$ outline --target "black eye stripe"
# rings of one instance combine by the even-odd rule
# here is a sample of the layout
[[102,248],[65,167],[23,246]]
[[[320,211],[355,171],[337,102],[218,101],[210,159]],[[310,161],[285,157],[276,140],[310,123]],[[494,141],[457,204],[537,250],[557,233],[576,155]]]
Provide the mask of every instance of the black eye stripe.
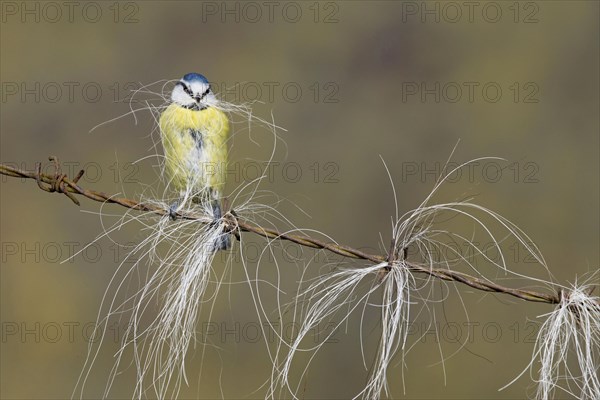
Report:
[[[197,98],[188,86],[184,83],[180,81],[178,82],[177,82],[176,86],[179,85],[183,88],[184,92],[193,98]],[[198,99],[202,99],[207,95],[210,93],[211,89],[210,84],[207,89],[200,95]]]
[[201,98],[203,98],[209,93],[211,89],[210,84],[209,87],[202,93]]
[[185,93],[189,95],[191,97],[193,97],[193,93],[192,92],[186,84],[180,81],[178,82],[177,82],[176,86],[181,86]]

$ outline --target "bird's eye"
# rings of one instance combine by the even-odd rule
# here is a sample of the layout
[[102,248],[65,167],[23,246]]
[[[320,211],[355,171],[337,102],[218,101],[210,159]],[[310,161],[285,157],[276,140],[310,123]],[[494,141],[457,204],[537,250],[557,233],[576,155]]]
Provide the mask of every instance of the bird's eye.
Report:
[[191,97],[194,97],[193,93],[189,87],[184,83],[183,82],[179,82],[176,84],[181,85],[181,86],[186,94],[187,94]]

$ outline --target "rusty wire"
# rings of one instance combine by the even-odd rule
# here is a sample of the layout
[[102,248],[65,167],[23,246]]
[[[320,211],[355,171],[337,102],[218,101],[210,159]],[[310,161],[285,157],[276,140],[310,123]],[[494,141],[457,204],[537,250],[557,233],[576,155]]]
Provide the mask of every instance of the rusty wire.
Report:
[[[75,195],[79,195],[98,202],[117,204],[130,209],[154,213],[161,216],[169,215],[169,210],[159,206],[83,188],[78,183],[85,170],[81,170],[72,180],[62,173],[59,160],[53,156],[48,158],[53,164],[55,172],[52,176],[41,172],[41,163],[37,163],[35,171],[23,170],[0,162],[0,174],[6,176],[36,180],[39,188],[47,192],[54,192],[66,195],[74,204],[81,205]],[[226,225],[225,229],[238,237],[240,232],[250,232],[271,240],[285,240],[307,247],[326,250],[344,257],[365,260],[377,263],[389,263],[395,259],[395,255],[377,255],[368,253],[355,248],[321,240],[307,236],[284,233],[275,229],[265,228],[243,220],[231,209],[225,216]],[[448,281],[460,282],[475,289],[482,291],[507,294],[527,301],[557,304],[561,301],[561,293],[543,293],[525,289],[517,289],[504,286],[460,272],[439,268],[433,268],[404,260],[402,264],[412,271],[427,274],[436,278]],[[210,219],[202,214],[186,213],[179,213],[174,217],[185,219],[196,220],[202,223],[211,223]]]

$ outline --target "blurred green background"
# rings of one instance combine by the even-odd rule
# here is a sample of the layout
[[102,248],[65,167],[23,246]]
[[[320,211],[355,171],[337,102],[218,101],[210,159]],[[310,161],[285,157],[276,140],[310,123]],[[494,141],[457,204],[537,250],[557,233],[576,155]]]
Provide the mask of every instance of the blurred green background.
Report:
[[[515,2],[279,2],[70,2],[1,2],[1,161],[29,169],[54,154],[65,163],[65,173],[87,168],[82,184],[94,189],[136,197],[156,181],[155,159],[149,158],[132,167],[131,162],[153,154],[152,114],[143,112],[101,126],[89,133],[94,126],[129,112],[130,90],[195,71],[205,74],[224,98],[235,103],[257,100],[253,114],[286,128],[275,152],[272,177],[260,186],[273,194],[257,201],[276,206],[295,226],[322,231],[342,243],[384,252],[390,237],[390,218],[395,214],[392,189],[381,158],[385,160],[396,186],[400,213],[411,210],[423,200],[458,141],[453,163],[486,156],[502,157],[508,161],[482,161],[442,188],[436,201],[450,201],[476,195],[476,201],[517,223],[540,247],[557,282],[567,284],[599,268],[599,3],[587,1]],[[70,397],[87,352],[90,333],[104,292],[125,252],[106,237],[75,258],[60,263],[102,234],[102,223],[112,223],[125,210],[108,204],[99,218],[100,204],[84,200],[79,210],[63,196],[41,193],[34,183],[1,177],[1,397],[8,399],[61,399]],[[552,307],[483,293],[458,285],[437,295],[447,300],[434,306],[441,334],[439,340],[428,325],[430,317],[414,313],[409,343],[416,344],[406,358],[404,395],[401,364],[389,370],[390,393],[396,398],[524,398],[532,387],[527,374],[503,392],[497,390],[518,375],[529,361],[539,317]],[[212,316],[200,315],[198,331],[209,329],[211,346],[201,361],[201,343],[188,351],[189,385],[182,388],[181,398],[262,398],[271,368],[264,341],[256,338],[258,320],[247,283],[222,288]],[[320,352],[300,386],[300,398],[348,398],[360,392],[368,375],[360,355],[361,323],[367,360],[373,355],[378,333],[378,309],[368,307],[364,322],[356,314]],[[257,175],[252,169],[269,158],[273,145],[272,135],[259,125],[236,124],[230,159],[236,167],[228,185],[228,193]],[[306,249],[298,261],[276,249],[283,303],[291,301],[303,267],[315,253]],[[103,351],[85,397],[100,398],[121,333],[118,329]],[[539,266],[528,263],[521,249],[509,241],[506,248],[512,270],[541,277]],[[130,370],[116,382],[109,398],[129,398],[133,383]],[[265,258],[260,264],[260,279],[277,282],[276,263]],[[119,243],[135,242],[142,236],[137,225],[113,235]],[[243,266],[236,255],[227,282],[244,282]],[[273,288],[263,285],[266,311],[277,308]],[[322,255],[308,267],[313,276],[328,260]],[[244,235],[254,252],[263,247],[261,239]],[[248,250],[248,269],[253,277],[258,261]],[[505,284],[519,287],[529,283],[499,275]],[[450,328],[456,329],[466,344],[460,351]],[[301,254],[296,247],[285,245],[288,254]],[[472,223],[463,222],[462,232],[473,230]],[[495,278],[493,267],[481,271]],[[161,92],[161,82],[148,89]],[[225,264],[219,256],[215,269]],[[447,359],[442,368],[440,350]],[[297,363],[296,378],[304,365]]]

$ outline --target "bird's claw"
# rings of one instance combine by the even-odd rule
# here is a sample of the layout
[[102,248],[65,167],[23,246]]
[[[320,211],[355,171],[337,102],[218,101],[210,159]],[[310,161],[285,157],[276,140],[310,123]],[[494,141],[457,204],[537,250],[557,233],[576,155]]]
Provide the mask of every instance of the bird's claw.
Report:
[[177,210],[179,206],[179,202],[174,202],[169,208],[169,216],[172,221],[174,221],[176,220],[178,216],[178,212]]

